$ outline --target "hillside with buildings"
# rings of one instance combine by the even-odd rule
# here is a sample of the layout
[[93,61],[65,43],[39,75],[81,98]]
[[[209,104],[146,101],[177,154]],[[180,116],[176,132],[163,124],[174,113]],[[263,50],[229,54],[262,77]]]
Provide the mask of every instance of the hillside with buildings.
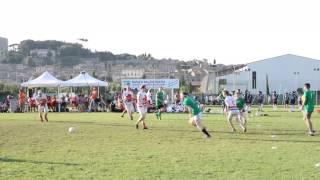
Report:
[[230,73],[235,69],[243,68],[243,65],[232,66],[226,66],[221,64],[211,63],[207,59],[186,61],[170,59],[156,59],[150,54],[133,55],[129,54],[114,54],[110,52],[93,52],[89,49],[84,48],[80,43],[70,43],[52,40],[48,41],[41,41],[25,40],[18,44],[8,45],[8,40],[2,37],[0,40],[0,82],[8,84],[19,84],[40,75],[43,71],[48,71],[58,78],[64,80],[69,79],[77,75],[83,70],[100,79],[111,82],[120,83],[122,79],[150,79],[175,78],[180,80],[181,86],[188,86],[193,92],[208,91],[214,92],[213,88],[210,81],[217,76]]

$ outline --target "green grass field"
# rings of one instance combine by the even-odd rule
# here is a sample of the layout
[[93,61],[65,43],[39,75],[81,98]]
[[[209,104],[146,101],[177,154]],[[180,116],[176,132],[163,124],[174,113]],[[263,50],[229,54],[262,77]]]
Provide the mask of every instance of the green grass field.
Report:
[[[17,114],[0,114],[0,179],[138,179],[269,179],[320,179],[320,168],[314,165],[320,162],[320,136],[310,137],[306,135],[306,129],[301,112],[272,112],[268,109],[268,116],[260,117],[249,117],[248,124],[248,132],[244,134],[240,132],[231,133],[224,116],[220,114],[204,114],[203,121],[214,138],[204,139],[202,134],[196,129],[187,124],[188,114],[164,114],[161,121],[156,120],[154,114],[148,114],[148,130],[135,130],[134,121],[123,118],[117,113],[49,113],[49,123],[41,123],[36,119],[37,114],[33,113]],[[320,130],[319,114],[313,113],[313,121],[316,129]],[[68,127],[75,127],[77,131],[72,134],[68,133]],[[139,114],[134,114],[136,120]]]

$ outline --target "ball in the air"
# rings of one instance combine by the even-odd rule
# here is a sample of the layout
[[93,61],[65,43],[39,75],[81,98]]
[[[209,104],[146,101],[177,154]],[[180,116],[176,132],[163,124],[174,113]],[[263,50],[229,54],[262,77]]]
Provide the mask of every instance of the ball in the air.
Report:
[[76,129],[74,128],[76,127],[70,127],[68,130],[69,133],[74,133]]

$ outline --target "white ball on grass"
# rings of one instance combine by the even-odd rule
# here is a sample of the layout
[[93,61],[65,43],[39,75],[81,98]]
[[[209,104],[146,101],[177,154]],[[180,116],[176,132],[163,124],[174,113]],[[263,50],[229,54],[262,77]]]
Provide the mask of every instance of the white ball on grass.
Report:
[[74,133],[76,131],[75,127],[70,127],[68,130],[69,133]]

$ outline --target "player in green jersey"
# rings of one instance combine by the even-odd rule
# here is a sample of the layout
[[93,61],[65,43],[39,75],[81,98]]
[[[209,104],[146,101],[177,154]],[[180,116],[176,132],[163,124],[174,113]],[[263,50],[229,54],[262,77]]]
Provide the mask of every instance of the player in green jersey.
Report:
[[310,85],[309,83],[305,83],[304,86],[304,102],[302,103],[302,107],[304,115],[304,120],[309,130],[308,134],[311,136],[314,136],[315,134],[315,129],[314,131],[311,119],[311,116],[314,110],[314,98],[315,98],[313,94],[310,90]]
[[157,111],[156,112],[156,116],[158,120],[161,120],[161,114],[163,111],[164,106],[165,108],[164,103],[164,97],[165,95],[162,87],[160,87],[157,92],[156,95],[156,107]]
[[190,117],[189,123],[196,127],[205,134],[205,138],[208,138],[212,136],[207,132],[206,128],[202,125],[202,121],[201,116],[202,114],[200,109],[196,101],[190,97],[189,98],[188,93],[181,93],[181,99],[183,99],[183,105],[188,108],[188,110]]

